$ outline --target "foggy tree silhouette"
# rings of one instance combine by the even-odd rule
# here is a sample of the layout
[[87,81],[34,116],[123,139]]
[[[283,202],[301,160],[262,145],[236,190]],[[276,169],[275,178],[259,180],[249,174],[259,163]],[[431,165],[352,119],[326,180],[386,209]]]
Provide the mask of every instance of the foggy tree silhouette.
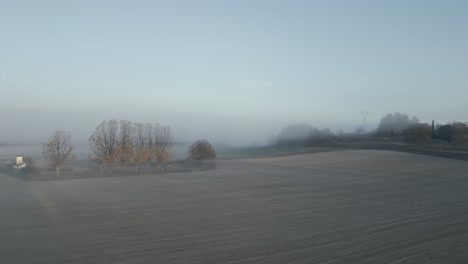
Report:
[[190,146],[188,152],[188,158],[191,159],[199,160],[199,161],[208,159],[212,159],[216,158],[216,154],[214,149],[212,145],[206,140],[202,139],[197,141]]

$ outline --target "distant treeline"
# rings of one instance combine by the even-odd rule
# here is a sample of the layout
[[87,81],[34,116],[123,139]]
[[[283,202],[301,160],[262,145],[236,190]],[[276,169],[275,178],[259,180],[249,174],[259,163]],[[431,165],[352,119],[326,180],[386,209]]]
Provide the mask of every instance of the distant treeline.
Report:
[[315,128],[306,123],[302,124],[288,126],[282,129],[278,135],[270,138],[270,142],[274,145],[306,145],[356,139],[377,139],[382,138],[398,140],[403,140],[412,143],[419,143],[444,142],[456,145],[463,145],[468,144],[468,123],[455,121],[447,124],[436,124],[434,121],[430,124],[420,122],[418,118],[414,117],[410,118],[408,115],[400,113],[390,113],[381,118],[380,122],[376,130],[367,132],[363,126],[357,127],[354,132],[344,132],[340,131],[336,133],[327,128],[321,129]]

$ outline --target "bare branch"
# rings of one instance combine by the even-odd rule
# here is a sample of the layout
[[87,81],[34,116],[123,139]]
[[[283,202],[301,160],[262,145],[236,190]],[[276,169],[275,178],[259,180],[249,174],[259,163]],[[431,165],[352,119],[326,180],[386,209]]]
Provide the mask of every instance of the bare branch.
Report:
[[43,149],[42,153],[44,158],[48,164],[52,167],[56,169],[57,177],[60,173],[60,166],[65,162],[73,160],[75,156],[72,151],[76,148],[72,144],[71,140],[71,136],[69,132],[57,130],[52,135],[48,140],[48,141],[43,144]]

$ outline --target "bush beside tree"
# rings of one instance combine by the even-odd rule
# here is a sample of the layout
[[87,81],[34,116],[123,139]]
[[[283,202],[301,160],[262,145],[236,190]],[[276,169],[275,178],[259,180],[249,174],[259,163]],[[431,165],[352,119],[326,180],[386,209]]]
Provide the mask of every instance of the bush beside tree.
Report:
[[216,154],[215,150],[211,144],[206,140],[202,139],[197,141],[190,146],[188,150],[188,159],[197,160],[199,161],[216,158]]

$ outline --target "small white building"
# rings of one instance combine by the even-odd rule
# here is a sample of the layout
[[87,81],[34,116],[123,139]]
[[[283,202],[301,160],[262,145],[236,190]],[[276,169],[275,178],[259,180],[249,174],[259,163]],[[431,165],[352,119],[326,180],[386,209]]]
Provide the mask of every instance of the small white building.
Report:
[[21,169],[26,167],[26,163],[23,160],[23,156],[21,155],[17,155],[16,157],[16,161],[14,165],[12,166],[16,169]]

